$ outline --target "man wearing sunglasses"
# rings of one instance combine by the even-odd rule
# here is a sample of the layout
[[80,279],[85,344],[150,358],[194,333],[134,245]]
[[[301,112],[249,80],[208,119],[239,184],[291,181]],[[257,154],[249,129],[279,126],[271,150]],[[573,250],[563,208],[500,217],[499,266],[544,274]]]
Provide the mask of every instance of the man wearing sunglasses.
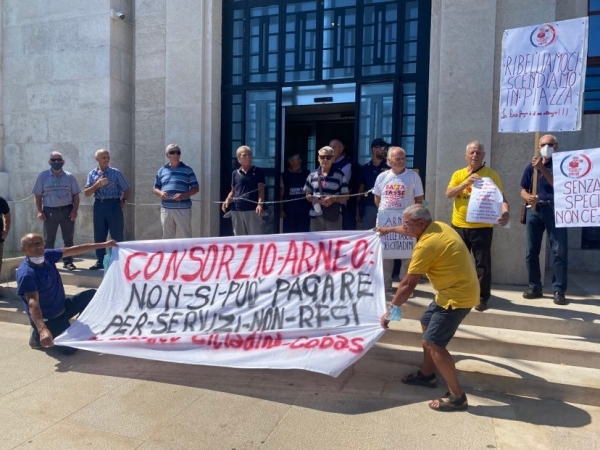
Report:
[[[48,163],[51,169],[41,172],[38,176],[32,191],[35,197],[35,202],[37,210],[37,218],[43,222],[43,230],[46,249],[53,249],[58,228],[60,226],[65,248],[73,247],[74,241],[75,220],[77,216],[80,200],[79,195],[81,191],[75,178],[71,173],[63,170],[64,160],[60,152],[51,152]],[[70,270],[76,270],[72,257],[66,255],[63,259],[63,268]]]
[[161,198],[161,222],[163,230],[163,239],[182,238],[192,238],[191,224],[192,214],[192,203],[190,197],[199,191],[199,185],[193,169],[181,162],[181,148],[176,144],[169,144],[166,149],[166,156],[169,162],[158,170],[154,186],[153,192]]
[[342,171],[338,169],[333,169],[334,151],[332,147],[324,146],[318,152],[318,159],[320,166],[314,171],[309,174],[304,189],[308,201],[314,206],[310,212],[311,218],[310,231],[321,231],[342,230],[342,215],[340,212],[340,204],[347,201],[349,192],[347,180]]

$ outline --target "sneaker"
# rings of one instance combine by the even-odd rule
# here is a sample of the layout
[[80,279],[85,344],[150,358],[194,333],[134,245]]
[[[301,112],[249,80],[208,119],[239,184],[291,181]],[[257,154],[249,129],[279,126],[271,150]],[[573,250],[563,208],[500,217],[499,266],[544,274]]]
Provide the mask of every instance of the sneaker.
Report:
[[484,312],[485,311],[489,308],[487,304],[482,302],[480,302],[476,307],[475,305],[475,310],[480,312]]
[[542,298],[543,296],[541,289],[537,288],[530,288],[522,294],[523,298],[529,299]]
[[567,305],[568,303],[565,297],[563,292],[557,291],[555,292],[554,293],[554,303],[558,305]]
[[89,267],[89,270],[99,270],[104,269],[103,264],[101,262],[97,261],[93,266]]
[[76,270],[76,266],[71,262],[66,262],[63,264],[63,268],[68,270],[71,271]]

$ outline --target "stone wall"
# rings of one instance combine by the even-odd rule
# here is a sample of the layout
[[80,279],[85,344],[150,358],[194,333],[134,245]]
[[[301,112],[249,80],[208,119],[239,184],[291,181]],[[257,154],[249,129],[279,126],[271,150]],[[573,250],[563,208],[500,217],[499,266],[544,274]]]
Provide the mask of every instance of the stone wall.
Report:
[[[74,173],[82,189],[88,172],[96,165],[93,157],[95,150],[102,147],[109,148],[113,153],[115,166],[127,169],[131,165],[132,57],[132,25],[110,19],[109,10],[113,6],[123,9],[131,2],[102,0],[83,2],[75,0],[3,0],[2,5],[3,24],[2,61],[2,122],[4,133],[0,182],[1,194],[12,201],[13,225],[5,250],[19,249],[19,237],[27,231],[42,231],[42,224],[37,220],[33,198],[29,198],[33,184],[39,172],[48,169],[48,156],[51,151],[61,151],[66,162],[65,170]],[[87,242],[93,239],[91,206],[93,198],[86,198],[82,195],[75,239],[76,243]],[[57,240],[57,246],[63,243]]]
[[[524,168],[531,159],[536,144],[533,133],[498,133],[498,110],[502,36],[504,30],[533,24],[580,17],[587,14],[587,4],[585,0],[566,2],[555,0],[533,0],[526,2],[515,0],[448,1],[434,0],[432,10],[430,90],[427,171],[427,195],[436,219],[450,222],[452,201],[445,198],[445,191],[453,171],[466,166],[464,155],[466,143],[477,138],[485,144],[487,165],[499,172],[511,207],[511,229],[495,228],[493,244],[493,282],[504,284],[526,284],[525,251],[525,229],[518,221],[518,214],[522,201],[520,197],[520,181]],[[556,133],[562,150],[596,147],[600,137],[599,118],[594,116],[584,116],[582,132]],[[600,262],[600,251],[580,250],[581,231],[573,228],[570,232],[570,270],[597,270]]]
[[136,201],[147,206],[137,207],[135,233],[138,239],[161,238],[159,198],[152,193],[154,176],[161,165],[166,163],[165,148],[168,143],[178,143],[182,151],[182,161],[194,169],[200,184],[200,192],[193,197],[193,236],[218,236],[218,207],[212,201],[219,200],[221,47],[221,17],[222,5],[220,0],[208,0],[200,2],[193,0],[154,0],[136,2],[136,23],[135,118],[135,159]]

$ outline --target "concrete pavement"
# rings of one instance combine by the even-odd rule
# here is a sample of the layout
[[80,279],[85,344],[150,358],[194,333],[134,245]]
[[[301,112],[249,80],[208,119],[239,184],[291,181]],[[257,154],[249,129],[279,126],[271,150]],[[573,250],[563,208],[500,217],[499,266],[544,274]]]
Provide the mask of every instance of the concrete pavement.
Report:
[[449,414],[430,411],[426,401],[444,392],[444,388],[431,389],[407,386],[400,383],[399,378],[409,367],[400,364],[386,375],[368,355],[337,378],[302,371],[242,370],[173,364],[85,352],[66,357],[53,350],[47,352],[31,350],[27,344],[29,329],[23,325],[0,322],[0,449],[142,449],[146,450],[195,449],[428,449],[439,447],[454,449],[588,449],[600,446],[600,408],[478,391],[468,391],[470,406],[468,411]]

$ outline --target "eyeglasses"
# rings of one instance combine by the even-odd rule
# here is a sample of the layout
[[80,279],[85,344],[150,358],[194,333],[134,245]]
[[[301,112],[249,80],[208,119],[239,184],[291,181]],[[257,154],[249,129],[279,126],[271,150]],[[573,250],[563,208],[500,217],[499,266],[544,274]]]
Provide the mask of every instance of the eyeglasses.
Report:
[[324,160],[329,160],[333,159],[333,155],[319,155],[318,158]]
[[30,241],[29,243],[25,244],[29,247],[37,248],[38,247],[44,247],[44,243],[45,244],[43,240],[39,241]]
[[168,154],[171,155],[181,155],[181,151],[169,151]]
[[63,161],[62,158],[50,158],[49,161],[52,162],[61,162]]

